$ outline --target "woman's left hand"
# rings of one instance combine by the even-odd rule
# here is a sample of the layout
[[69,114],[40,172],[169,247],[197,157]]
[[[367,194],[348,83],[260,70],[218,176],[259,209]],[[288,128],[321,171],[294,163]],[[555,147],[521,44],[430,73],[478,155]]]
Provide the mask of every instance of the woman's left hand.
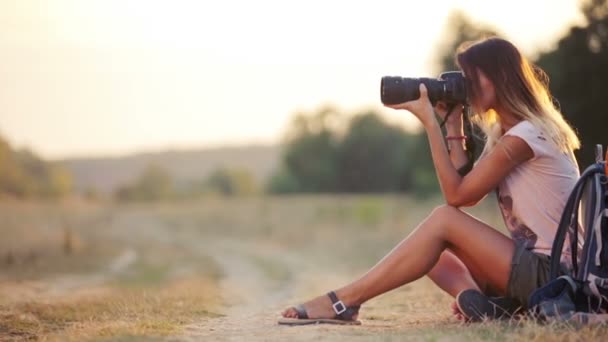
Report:
[[427,92],[425,85],[421,83],[419,87],[420,95],[418,99],[410,101],[403,103],[392,105],[386,105],[386,107],[397,109],[402,109],[410,111],[413,114],[419,119],[425,128],[430,124],[436,121],[432,105],[428,97]]

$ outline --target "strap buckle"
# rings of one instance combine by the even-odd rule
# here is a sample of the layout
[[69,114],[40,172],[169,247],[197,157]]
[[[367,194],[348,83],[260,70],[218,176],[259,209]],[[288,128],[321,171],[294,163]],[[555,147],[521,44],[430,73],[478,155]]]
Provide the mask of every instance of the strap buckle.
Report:
[[343,302],[340,300],[339,300],[332,304],[333,310],[337,313],[335,314],[339,315],[345,312],[347,309]]

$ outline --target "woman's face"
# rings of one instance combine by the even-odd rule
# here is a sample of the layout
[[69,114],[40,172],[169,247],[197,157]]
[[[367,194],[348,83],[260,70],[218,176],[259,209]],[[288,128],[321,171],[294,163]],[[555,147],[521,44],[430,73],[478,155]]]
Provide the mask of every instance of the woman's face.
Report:
[[472,99],[471,104],[474,110],[478,113],[484,113],[488,110],[495,107],[496,98],[495,89],[493,84],[481,70],[477,69],[476,71],[477,73],[480,93],[474,95]]

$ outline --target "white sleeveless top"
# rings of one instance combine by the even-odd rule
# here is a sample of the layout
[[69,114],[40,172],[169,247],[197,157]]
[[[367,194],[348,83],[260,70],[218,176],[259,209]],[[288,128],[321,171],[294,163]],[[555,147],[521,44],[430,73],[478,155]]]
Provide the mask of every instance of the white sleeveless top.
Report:
[[506,226],[510,232],[512,238],[516,244],[523,244],[526,248],[535,252],[550,255],[552,245],[559,222],[568,197],[580,175],[577,164],[572,155],[559,150],[556,144],[539,129],[527,121],[521,121],[503,134],[521,138],[528,144],[534,154],[532,158],[516,167],[498,186],[498,201]]

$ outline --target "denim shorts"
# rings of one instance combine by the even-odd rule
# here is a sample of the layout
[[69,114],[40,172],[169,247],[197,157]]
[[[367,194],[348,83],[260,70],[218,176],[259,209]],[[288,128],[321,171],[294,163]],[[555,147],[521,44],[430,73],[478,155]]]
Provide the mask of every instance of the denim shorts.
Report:
[[515,249],[511,264],[511,269],[507,289],[507,296],[518,300],[523,307],[527,308],[529,295],[536,289],[542,286],[548,282],[550,277],[550,257],[546,255],[530,251],[523,245],[517,245]]

